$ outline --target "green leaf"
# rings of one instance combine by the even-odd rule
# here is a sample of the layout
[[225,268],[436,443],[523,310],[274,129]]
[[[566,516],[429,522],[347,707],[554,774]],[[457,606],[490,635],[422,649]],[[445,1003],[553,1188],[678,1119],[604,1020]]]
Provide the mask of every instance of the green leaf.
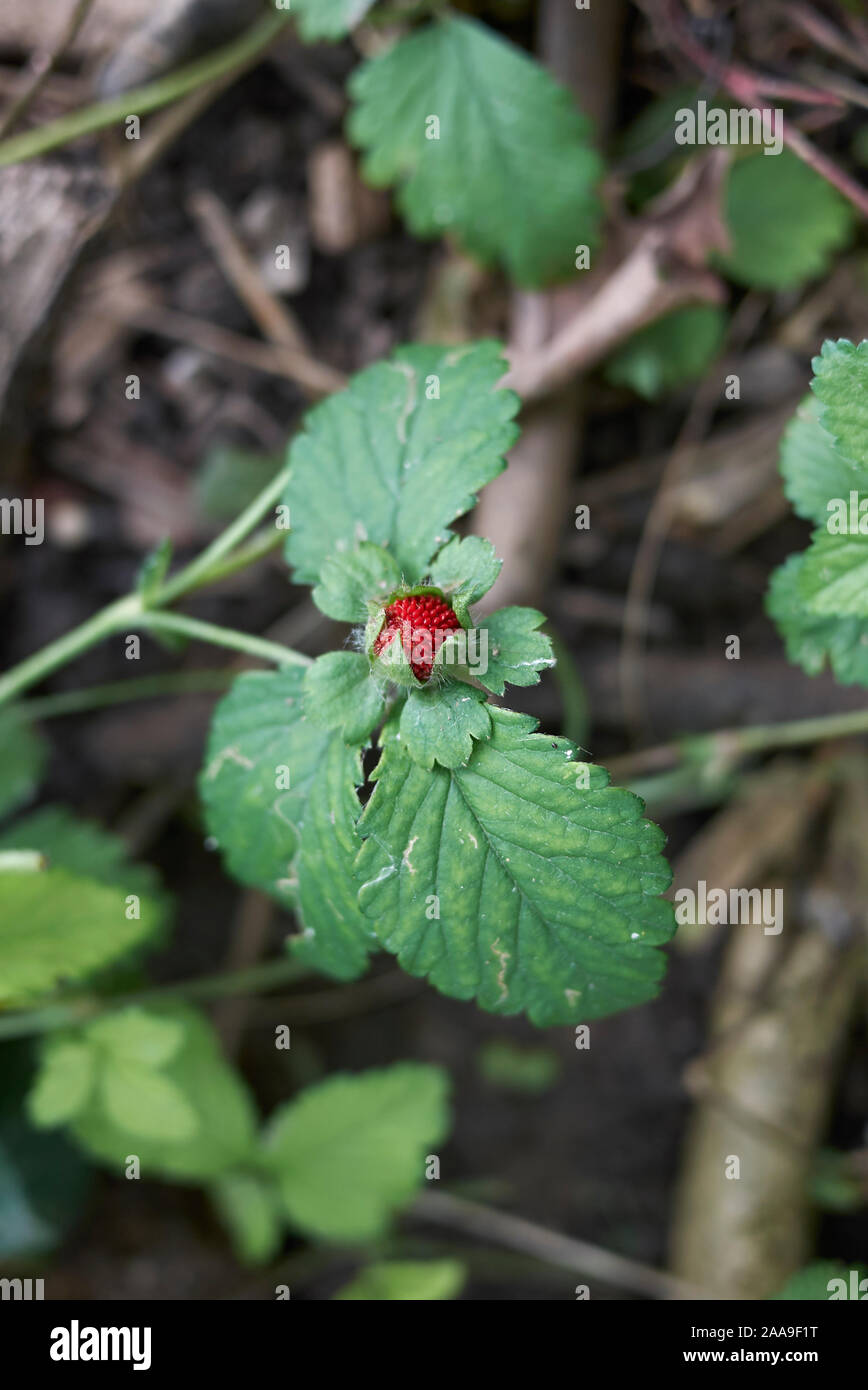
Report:
[[821,422],[832,438],[839,452],[849,459],[859,471],[859,480],[854,486],[868,491],[868,372],[868,339],[856,345],[843,339],[824,343],[820,354],[813,359],[814,378],[811,387],[822,404]]
[[90,1191],[92,1171],[80,1154],[61,1132],[45,1132],[35,1128],[27,1115],[26,1097],[33,1071],[29,1042],[3,1044],[3,1085],[0,1089],[0,1260],[44,1254],[59,1245],[74,1223],[79,1221]]
[[809,1183],[809,1190],[812,1204],[824,1211],[845,1212],[857,1211],[866,1206],[864,1185],[857,1170],[857,1164],[850,1154],[832,1149],[824,1149],[817,1153]]
[[294,865],[309,787],[332,737],[304,720],[302,707],[304,670],[295,667],[275,672],[249,672],[242,674],[215,709],[200,784],[207,825],[223,854],[230,873],[242,883],[265,890],[286,906],[292,905],[296,883]]
[[[469,252],[485,263],[502,262],[516,283],[534,288],[575,273],[575,245],[595,242],[600,211],[595,189],[603,166],[591,145],[589,124],[569,95],[538,63],[485,27],[467,19],[451,16],[422,29],[356,70],[349,87],[356,104],[348,125],[351,140],[367,152],[362,171],[373,186],[398,185],[398,203],[411,229],[420,236],[454,233]],[[520,213],[515,201],[521,191]]]
[[360,808],[355,788],[363,779],[358,751],[347,749],[339,739],[332,738],[310,786],[300,844],[299,903],[303,935],[292,939],[291,948],[298,959],[342,981],[355,978],[366,970],[368,954],[379,947],[375,933],[359,908],[354,863],[359,843],[355,830]]
[[711,305],[691,305],[674,311],[650,324],[632,336],[605,364],[604,375],[610,383],[629,387],[650,401],[668,390],[701,377],[711,364],[721,347],[725,336],[727,319],[722,309]]
[[799,587],[803,603],[813,613],[820,616],[834,615],[848,617],[868,618],[868,534],[836,535],[820,529],[814,535],[809,550],[805,553],[799,579]]
[[535,609],[524,607],[508,607],[494,612],[480,624],[480,632],[487,632],[487,669],[483,669],[485,662],[473,668],[473,675],[491,692],[502,695],[507,683],[524,687],[538,683],[543,670],[553,667],[555,663],[550,637],[536,630],[545,620],[544,615]]
[[14,706],[8,706],[0,711],[0,816],[4,816],[32,798],[38,788],[48,755],[48,746],[41,734],[29,722],[24,711]]
[[508,710],[491,709],[492,737],[476,744],[467,767],[426,771],[414,764],[400,742],[388,739],[376,772],[376,787],[358,827],[365,840],[359,855],[362,906],[372,916],[379,939],[412,975],[425,975],[441,992],[463,999],[476,998],[484,1009],[505,1015],[524,1011],[538,1025],[565,1024],[610,1013],[653,997],[665,963],[656,948],[675,930],[671,906],[657,896],[667,888],[671,874],[662,856],[663,832],[641,818],[642,804],[631,792],[609,786],[605,769],[577,762],[573,744],[534,733],[535,720]]
[[141,596],[145,608],[162,584],[168,571],[172,555],[172,540],[168,537],[164,537],[152,551],[148,554],[139,571],[136,582],[136,590]]
[[273,480],[280,466],[280,460],[268,455],[258,454],[225,445],[217,445],[208,452],[194,482],[194,494],[198,509],[206,518],[217,522],[234,520]]
[[326,729],[337,729],[348,743],[363,744],[382,717],[385,704],[383,689],[372,677],[370,660],[362,653],[349,651],[329,652],[318,658],[306,673],[304,684],[304,714],[313,724]]
[[278,1195],[271,1181],[257,1173],[240,1171],[224,1173],[211,1185],[210,1194],[216,1210],[229,1235],[238,1258],[245,1264],[254,1265],[266,1262],[275,1256],[281,1247],[283,1235],[283,1225]]
[[[782,1289],[771,1297],[770,1301],[828,1301],[834,1296],[847,1298],[851,1296],[852,1278],[855,1274],[856,1283],[865,1278],[868,1273],[862,1266],[848,1267],[840,1260],[824,1260],[813,1262],[791,1276]],[[863,1292],[857,1296],[865,1297]]]
[[148,900],[151,928],[155,935],[164,927],[170,906],[170,900],[163,887],[158,873],[151,865],[129,861],[126,843],[96,823],[74,814],[65,806],[49,806],[36,811],[0,833],[0,850],[35,849],[42,853],[52,869],[65,869],[75,875],[123,890],[123,897],[133,894]]
[[430,583],[440,589],[450,600],[460,619],[466,620],[468,608],[490,590],[498,577],[503,563],[496,555],[494,546],[490,541],[474,536],[452,539],[437,555],[430,568]]
[[818,675],[829,663],[837,680],[843,684],[860,684],[868,686],[868,620],[853,617],[823,616],[811,612],[806,608],[801,592],[800,579],[805,557],[802,553],[790,557],[773,575],[766,600],[767,611],[777,625],[784,640],[788,658],[811,675]]
[[[802,401],[784,433],[781,443],[780,467],[786,495],[798,515],[819,525],[825,525],[829,516],[827,504],[831,498],[848,498],[850,490],[860,486],[860,475],[854,464],[836,449],[834,441],[820,422],[821,403],[816,396],[809,395]],[[868,476],[864,485],[868,486]]]
[[484,694],[463,682],[451,682],[445,686],[429,685],[419,690],[411,690],[400,716],[399,736],[411,758],[422,767],[431,769],[435,761],[450,769],[467,762],[471,754],[474,739],[485,739],[490,735],[491,721]]
[[392,1301],[423,1301],[452,1299],[458,1295],[466,1279],[466,1270],[459,1260],[444,1259],[427,1261],[383,1261],[370,1264],[357,1275],[355,1279],[334,1295],[335,1300]]
[[787,149],[774,156],[758,153],[736,160],[729,173],[725,195],[725,218],[731,240],[731,251],[715,258],[727,275],[740,284],[761,289],[777,290],[795,287],[826,272],[833,257],[850,239],[854,219],[850,206],[828,182]]
[[479,489],[504,469],[503,455],[518,435],[512,420],[519,402],[513,393],[495,388],[505,369],[499,344],[488,342],[446,349],[420,345],[399,349],[390,361],[379,363],[356,375],[345,389],[318,405],[307,417],[305,430],[294,438],[290,448],[292,472],[284,499],[291,509],[294,524],[285,550],[297,582],[316,583],[328,556],[354,550],[361,540],[390,546],[405,580],[418,582],[436,550],[450,538],[449,524],[472,507]]
[[93,1043],[120,1060],[153,1068],[165,1066],[179,1051],[184,1041],[185,1032],[183,1024],[177,1020],[133,1006],[115,1013],[111,1013],[89,1025],[88,1036]]
[[430,1148],[444,1138],[447,1128],[447,1076],[438,1068],[409,1062],[356,1075],[336,1075],[313,1087],[273,1114],[265,1130],[262,1163],[277,1178],[286,1214],[294,1225],[314,1237],[333,1241],[364,1242],[384,1234],[392,1215],[411,1198],[424,1179],[425,1159]]
[[50,1039],[42,1049],[40,1067],[33,1087],[27,1098],[27,1110],[32,1123],[40,1128],[50,1128],[68,1121],[83,1108],[93,1089],[95,1056],[93,1048],[85,1042],[61,1037]]
[[356,906],[354,882],[355,822],[359,809],[354,787],[361,778],[358,755],[340,736],[317,729],[302,713],[304,671],[291,667],[278,672],[245,672],[216,708],[200,784],[208,828],[222,849],[230,872],[243,883],[265,890],[286,908],[299,901],[305,934],[297,948],[311,963],[347,979],[362,972],[373,941],[369,926]]
[[301,36],[307,43],[318,39],[335,40],[341,38],[359,24],[376,0],[293,0],[292,9],[298,15],[297,24]]
[[[253,1152],[257,1119],[252,1099],[240,1075],[224,1060],[218,1038],[210,1024],[193,1009],[180,1005],[153,1011],[155,1017],[179,1025],[184,1038],[179,1049],[158,1069],[123,1061],[101,1048],[98,1082],[90,1101],[72,1122],[71,1131],[80,1144],[92,1155],[120,1173],[130,1153],[139,1156],[143,1176],[166,1176],[179,1181],[203,1181],[245,1164]],[[85,1041],[92,1041],[93,1024],[76,1034]]]
[[127,918],[124,891],[72,874],[61,868],[30,872],[8,872],[0,874],[0,1001],[22,1002],[63,982],[80,979],[112,963],[155,933],[159,917],[149,898],[140,898],[140,918]]
[[367,602],[373,599],[386,597],[399,586],[401,578],[400,570],[392,555],[381,546],[363,541],[354,551],[339,551],[327,557],[323,563],[320,584],[314,589],[312,597],[321,611],[338,620],[353,623],[364,622],[367,616]]
[[132,1136],[155,1140],[188,1141],[196,1135],[199,1127],[196,1111],[175,1083],[157,1071],[121,1057],[110,1057],[104,1063],[101,1081],[103,1107],[111,1123]]

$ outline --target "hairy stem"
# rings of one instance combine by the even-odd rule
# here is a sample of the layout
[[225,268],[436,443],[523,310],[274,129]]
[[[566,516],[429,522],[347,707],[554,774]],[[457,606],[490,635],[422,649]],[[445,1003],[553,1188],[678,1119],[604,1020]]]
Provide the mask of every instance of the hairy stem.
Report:
[[106,637],[137,626],[177,633],[280,663],[308,664],[308,657],[258,637],[194,620],[184,615],[170,615],[159,611],[176,599],[257,561],[278,544],[281,532],[267,532],[244,548],[239,546],[281,496],[289,476],[288,464],[222,533],[191,562],[146,598],[136,592],[112,603],[85,622],[0,677],[0,705],[9,701]]
[[311,658],[263,638],[237,630],[198,620],[185,614],[157,612],[148,610],[139,615],[138,625],[150,630],[178,635],[243,652],[280,665],[311,665]]

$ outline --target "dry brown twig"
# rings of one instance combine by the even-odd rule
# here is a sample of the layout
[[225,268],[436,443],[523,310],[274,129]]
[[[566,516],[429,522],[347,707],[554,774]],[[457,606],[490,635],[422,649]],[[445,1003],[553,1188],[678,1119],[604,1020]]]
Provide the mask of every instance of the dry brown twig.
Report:
[[720,216],[720,191],[728,160],[727,151],[716,150],[690,164],[677,181],[651,208],[648,215],[630,229],[631,248],[615,268],[603,266],[594,278],[598,286],[559,332],[534,352],[523,351],[519,342],[509,351],[511,366],[503,384],[513,387],[527,402],[546,395],[598,362],[641,327],[682,304],[699,301],[721,302],[725,294],[721,280],[704,266],[711,251],[728,249],[727,235]]

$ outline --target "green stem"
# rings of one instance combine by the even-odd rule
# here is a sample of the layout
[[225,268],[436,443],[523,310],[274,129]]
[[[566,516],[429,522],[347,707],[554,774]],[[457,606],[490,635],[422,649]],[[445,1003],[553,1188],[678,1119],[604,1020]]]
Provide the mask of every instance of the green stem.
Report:
[[[271,506],[277,502],[286,487],[290,472],[288,464],[279,471],[273,480],[223,532],[193,561],[162,586],[152,605],[160,607],[172,602],[177,598],[232,571],[222,562],[256,526]],[[257,551],[254,558],[265,552]]]
[[173,998],[204,1001],[262,992],[307,978],[311,970],[288,955],[238,971],[222,972],[186,981],[180,981],[114,996],[81,996],[65,1001],[60,1001],[31,1011],[0,1016],[0,1041],[40,1034],[90,1021],[98,1016],[127,1006],[156,1003]]
[[249,62],[268,47],[291,18],[291,14],[272,10],[237,39],[198,60],[145,85],[103,102],[81,109],[0,143],[0,167],[29,159],[66,144],[80,136],[101,130],[124,120],[130,115],[142,115],[160,108],[198,88]]
[[220,535],[202,553],[148,597],[146,609],[143,597],[136,592],[112,603],[79,626],[0,677],[0,705],[12,699],[107,636],[136,626],[175,631],[281,664],[309,664],[307,657],[262,639],[181,616],[156,613],[172,601],[255,562],[279,543],[281,532],[268,530],[245,547],[239,546],[281,496],[289,476],[288,464]]
[[216,583],[225,578],[256,563],[285,543],[286,533],[274,528],[263,531],[247,545],[241,547],[224,560],[214,563],[205,576],[198,581],[196,586]]
[[37,683],[88,648],[126,626],[134,625],[142,614],[142,600],[139,594],[130,594],[101,610],[81,625],[45,647],[0,677],[0,705],[12,699],[24,690]]
[[30,719],[38,720],[80,713],[120,703],[188,693],[218,692],[226,689],[235,678],[235,672],[224,667],[173,672],[123,681],[109,683],[27,700],[21,707],[23,714]]
[[232,629],[198,620],[187,615],[147,610],[139,616],[138,625],[157,632],[164,632],[207,642],[258,657],[281,666],[290,665],[311,665],[311,658],[263,638]]
[[[689,756],[714,756],[764,751],[772,748],[798,746],[868,732],[868,709],[860,710],[781,723],[752,726],[742,729],[722,730],[706,735],[690,735],[679,742]],[[703,752],[707,744],[709,752]]]

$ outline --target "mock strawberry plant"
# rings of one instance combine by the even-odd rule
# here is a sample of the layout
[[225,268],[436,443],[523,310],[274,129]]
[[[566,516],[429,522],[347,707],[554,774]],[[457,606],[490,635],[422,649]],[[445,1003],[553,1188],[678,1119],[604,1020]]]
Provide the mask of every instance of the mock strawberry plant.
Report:
[[782,632],[790,658],[810,674],[817,674],[828,664],[840,683],[868,685],[868,419],[865,402],[868,391],[868,341],[827,341],[813,363],[812,395],[805,399],[787,430],[782,443],[780,465],[786,492],[797,514],[816,526],[808,551],[790,556],[773,576],[767,607]]
[[[450,525],[474,503],[477,491],[505,467],[503,453],[515,439],[516,397],[497,386],[505,368],[497,344],[484,342],[456,349],[409,347],[355,377],[347,389],[314,409],[290,448],[284,501],[292,520],[285,553],[297,581],[312,584],[314,601],[325,614],[347,626],[344,646],[303,667],[242,674],[216,711],[200,785],[209,829],[237,879],[263,889],[297,914],[303,930],[289,945],[304,961],[345,980],[364,971],[369,953],[382,948],[444,992],[504,1015],[525,1012],[537,1025],[568,1024],[637,1004],[653,995],[664,965],[658,948],[674,930],[671,907],[659,897],[670,881],[660,830],[643,818],[640,799],[618,787],[569,740],[537,733],[536,721],[499,703],[507,685],[530,686],[554,663],[541,612],[519,606],[476,615],[501,566],[489,541],[451,534]],[[365,755],[374,749],[373,792],[362,805]]]

